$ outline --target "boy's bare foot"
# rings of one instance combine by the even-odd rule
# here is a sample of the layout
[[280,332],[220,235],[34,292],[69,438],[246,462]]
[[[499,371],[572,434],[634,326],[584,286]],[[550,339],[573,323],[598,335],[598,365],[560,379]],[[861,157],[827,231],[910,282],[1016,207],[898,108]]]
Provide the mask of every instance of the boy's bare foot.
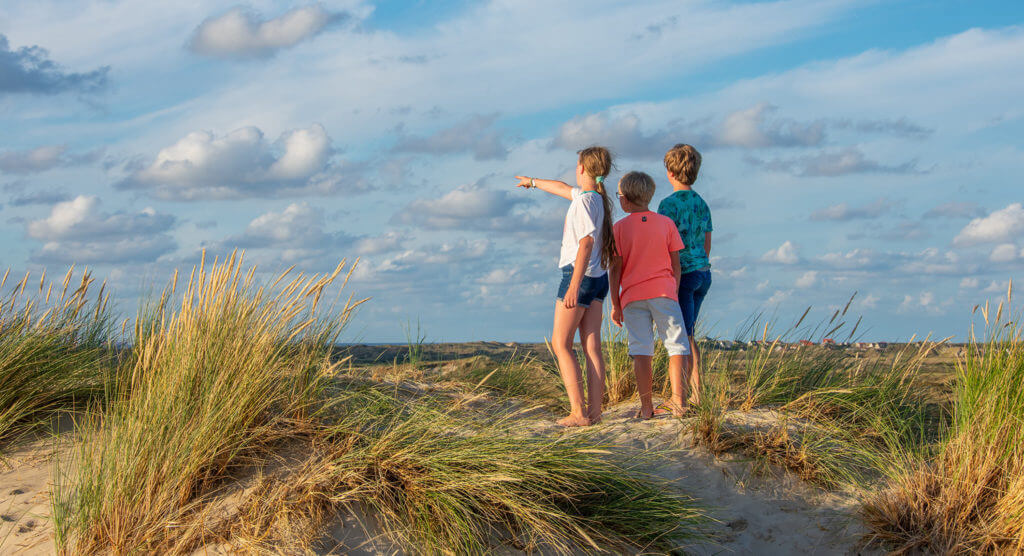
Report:
[[595,417],[589,417],[590,425],[595,425],[599,424],[602,420],[602,417],[599,415]]
[[592,425],[590,419],[586,417],[570,415],[557,420],[557,424],[567,427],[579,427]]
[[642,407],[636,411],[635,418],[643,420],[648,420],[654,417],[654,411],[652,408],[651,412],[645,412]]

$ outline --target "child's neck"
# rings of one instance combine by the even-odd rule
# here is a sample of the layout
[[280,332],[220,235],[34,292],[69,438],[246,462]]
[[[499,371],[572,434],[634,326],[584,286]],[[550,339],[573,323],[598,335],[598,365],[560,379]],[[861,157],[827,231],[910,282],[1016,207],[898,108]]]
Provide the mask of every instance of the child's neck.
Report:
[[630,213],[649,212],[649,205],[637,205],[630,203],[628,206],[624,207],[625,212]]
[[597,184],[595,180],[591,179],[586,179],[579,182],[580,188],[584,191],[597,191]]
[[683,184],[683,183],[675,179],[670,178],[670,182],[673,187],[673,191],[692,191],[692,185]]

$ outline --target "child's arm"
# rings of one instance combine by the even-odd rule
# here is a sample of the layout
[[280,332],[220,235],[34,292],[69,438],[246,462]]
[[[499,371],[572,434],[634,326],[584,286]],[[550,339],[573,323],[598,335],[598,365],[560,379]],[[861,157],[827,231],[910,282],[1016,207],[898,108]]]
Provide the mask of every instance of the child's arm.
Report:
[[612,308],[611,319],[616,326],[622,328],[623,315],[620,298],[619,285],[621,274],[622,256],[614,256],[611,262],[611,266],[608,270],[609,278],[609,286],[612,304]]
[[535,187],[544,191],[567,199],[572,201],[572,187],[565,183],[557,180],[549,180],[519,176],[515,177],[521,181],[517,185],[518,187],[531,188]]
[[680,284],[681,276],[681,265],[679,259],[679,250],[675,251],[671,251],[670,254],[672,270],[676,283],[676,289],[678,290]]
[[580,241],[573,272],[568,289],[563,299],[565,307],[569,309],[576,307],[579,289],[586,271],[594,245],[594,237],[591,235],[582,238]]
[[710,258],[711,248],[711,244],[712,232],[709,231],[705,233],[704,246],[705,254]]

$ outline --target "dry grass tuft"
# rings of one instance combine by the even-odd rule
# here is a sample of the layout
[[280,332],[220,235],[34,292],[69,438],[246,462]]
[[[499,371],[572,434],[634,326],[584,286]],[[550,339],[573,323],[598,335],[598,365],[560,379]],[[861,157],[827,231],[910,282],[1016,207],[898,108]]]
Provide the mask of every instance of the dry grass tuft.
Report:
[[90,420],[76,458],[77,466],[69,482],[59,486],[53,503],[58,545],[71,553],[110,550],[117,552],[164,551],[180,545],[190,523],[227,477],[285,436],[294,434],[313,408],[323,379],[335,370],[326,355],[357,303],[350,300],[330,319],[316,316],[320,297],[344,269],[344,260],[331,275],[298,275],[286,283],[287,271],[267,288],[255,282],[255,268],[244,269],[241,257],[233,255],[224,261],[194,268],[177,305],[172,305],[178,289],[175,279],[156,305],[136,319],[135,345],[120,378],[116,394],[106,411]]
[[1019,553],[1024,551],[1024,386],[1024,343],[1019,325],[1013,321],[1003,319],[1005,306],[1001,305],[992,320],[986,307],[982,313],[991,332],[985,342],[972,339],[965,358],[959,363],[952,426],[935,457],[898,459],[889,487],[868,499],[863,511],[874,537],[886,543],[898,553],[921,551],[944,553]]

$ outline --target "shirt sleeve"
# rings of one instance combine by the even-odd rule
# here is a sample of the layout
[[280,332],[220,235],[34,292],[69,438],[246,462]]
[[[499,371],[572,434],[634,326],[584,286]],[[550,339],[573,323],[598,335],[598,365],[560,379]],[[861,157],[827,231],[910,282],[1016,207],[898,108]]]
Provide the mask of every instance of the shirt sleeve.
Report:
[[572,220],[573,231],[576,237],[581,239],[587,236],[592,236],[597,229],[597,222],[598,212],[593,204],[584,199],[575,200],[575,204]]

